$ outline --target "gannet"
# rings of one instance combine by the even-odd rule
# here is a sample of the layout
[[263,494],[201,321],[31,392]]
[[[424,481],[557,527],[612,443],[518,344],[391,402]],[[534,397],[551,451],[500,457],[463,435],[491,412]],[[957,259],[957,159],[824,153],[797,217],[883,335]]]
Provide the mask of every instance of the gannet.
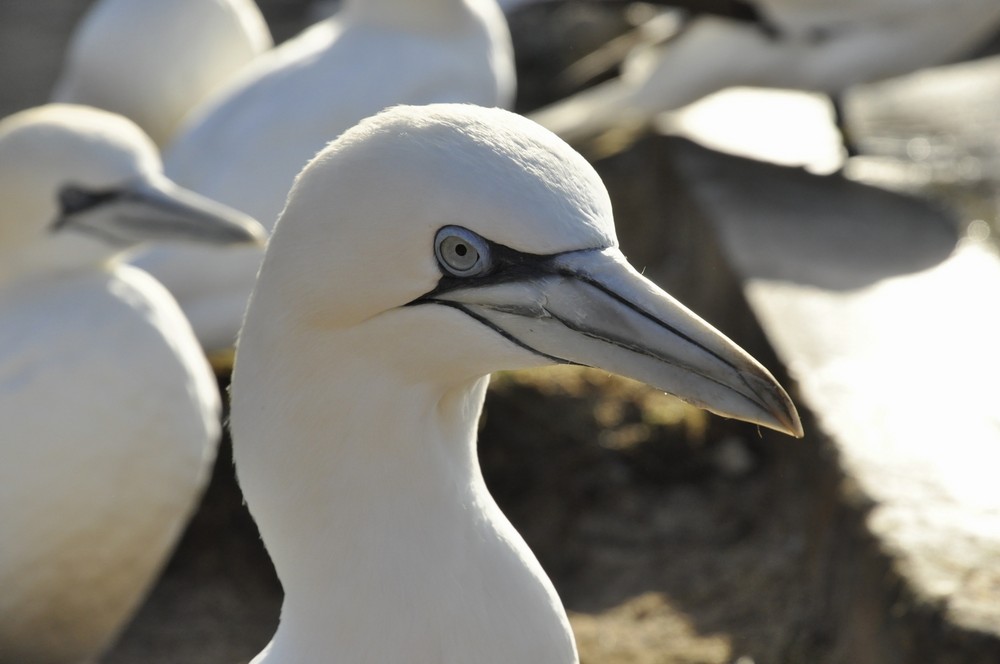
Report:
[[77,26],[67,49],[64,66],[52,95],[54,101],[87,104],[120,113],[134,120],[161,146],[165,145],[188,112],[222,86],[253,59],[273,46],[272,37],[257,5],[251,0],[100,0],[91,7]]
[[525,118],[498,109],[448,104],[393,108],[355,126],[326,148],[298,176],[269,244],[240,334],[231,388],[231,426],[238,479],[286,593],[276,636],[253,664],[293,664],[303,662],[576,663],[573,636],[558,596],[528,547],[497,507],[482,481],[476,453],[477,425],[490,372],[560,363],[591,365],[646,381],[703,408],[796,435],[802,432],[795,407],[773,377],[746,353],[632,268],[617,246],[609,197],[593,167],[558,138]]
[[[509,106],[513,101],[514,75],[512,47],[504,18],[493,0],[347,0],[338,14],[307,29],[303,34],[255,60],[227,94],[195,112],[165,154],[166,172],[184,186],[240,209],[270,226],[276,220],[296,173],[329,141],[364,118],[397,103],[466,102],[487,106]],[[196,249],[155,247],[134,262],[161,280],[174,293],[208,351],[231,348],[262,256],[258,251],[231,252],[225,260],[217,260]]]
[[[730,3],[737,18],[709,14],[695,15],[681,34],[659,43],[647,43],[635,48],[623,63],[621,76],[554,103],[529,116],[571,142],[585,139],[615,126],[648,124],[660,112],[681,108],[709,94],[733,86],[791,88],[836,94],[855,84],[892,77],[959,58],[993,34],[1000,23],[1000,4],[994,0],[953,0],[947,3],[930,0],[750,0]],[[684,4],[696,8],[702,0],[684,0]],[[704,2],[716,9],[726,3]],[[665,0],[656,4],[676,4]]]
[[87,107],[51,105],[14,114],[0,123],[0,530],[0,661],[22,664],[74,664],[94,660],[111,642],[136,607],[171,550],[206,481],[220,433],[218,388],[190,327],[168,292],[147,274],[116,260],[123,250],[146,239],[198,241],[218,245],[263,241],[265,231],[244,215],[179,188],[163,177],[156,147],[136,125],[122,117]]

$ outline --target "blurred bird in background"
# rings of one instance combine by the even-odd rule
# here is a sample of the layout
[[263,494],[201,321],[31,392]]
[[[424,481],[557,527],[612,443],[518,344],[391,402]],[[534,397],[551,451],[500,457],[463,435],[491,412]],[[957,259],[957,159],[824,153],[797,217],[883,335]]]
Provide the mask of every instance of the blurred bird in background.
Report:
[[146,274],[121,262],[122,253],[145,241],[189,241],[221,246],[263,243],[264,230],[245,215],[181,189],[164,177],[155,145],[132,121],[104,111],[71,105],[52,105],[17,113],[0,122],[0,439],[0,661],[43,664],[91,661],[107,648],[137,607],[170,554],[207,481],[220,435],[220,401],[217,385],[186,320],[168,291]]
[[119,113],[135,121],[161,148],[168,143],[188,112],[223,86],[244,66],[273,45],[270,31],[256,4],[251,0],[100,0],[91,6],[74,31],[66,53],[64,65],[52,94],[53,101],[90,105]]
[[581,141],[617,126],[648,125],[659,113],[680,108],[730,86],[774,87],[818,91],[836,95],[851,85],[878,80],[955,60],[970,53],[1000,28],[1000,4],[992,0],[745,0],[655,0],[654,4],[684,9],[689,13],[680,25],[659,18],[657,30],[646,28],[646,36],[630,49],[622,62],[620,75],[531,113],[530,117],[568,140]]

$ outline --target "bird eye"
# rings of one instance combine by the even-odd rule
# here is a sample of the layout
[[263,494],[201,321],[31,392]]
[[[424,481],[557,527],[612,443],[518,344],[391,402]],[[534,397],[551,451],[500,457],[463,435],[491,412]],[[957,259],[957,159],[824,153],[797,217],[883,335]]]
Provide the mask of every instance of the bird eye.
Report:
[[490,265],[489,246],[484,239],[472,232],[457,226],[446,226],[438,231],[435,241],[435,254],[439,263],[444,270],[452,275],[460,277],[476,276],[485,272]]

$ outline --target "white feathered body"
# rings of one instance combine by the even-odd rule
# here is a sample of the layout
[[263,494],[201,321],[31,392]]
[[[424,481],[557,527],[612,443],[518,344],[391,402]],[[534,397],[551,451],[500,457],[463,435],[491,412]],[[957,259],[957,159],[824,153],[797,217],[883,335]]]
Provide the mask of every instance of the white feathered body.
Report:
[[148,275],[128,266],[88,271],[0,286],[0,623],[0,661],[36,664],[76,662],[100,655],[142,599],[174,546],[208,476],[220,431],[218,390],[189,326],[171,296]]

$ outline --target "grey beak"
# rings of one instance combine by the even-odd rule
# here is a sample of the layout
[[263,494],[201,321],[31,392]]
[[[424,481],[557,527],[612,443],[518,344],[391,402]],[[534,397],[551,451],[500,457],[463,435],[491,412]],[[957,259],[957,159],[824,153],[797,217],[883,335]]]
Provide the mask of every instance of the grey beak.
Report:
[[73,229],[99,238],[112,245],[124,248],[151,241],[179,241],[219,245],[248,244],[264,245],[268,234],[261,225],[245,214],[180,187],[163,177],[156,180],[134,180],[113,189],[94,191],[71,186],[64,188],[60,194],[61,214],[53,229]]
[[788,395],[769,372],[742,349],[634,269],[617,248],[563,253],[546,259],[545,269],[521,278],[457,287],[429,295],[428,300],[458,308],[521,346],[553,360],[596,367],[648,383],[690,403],[720,415],[748,421],[798,437],[802,435],[801,421]]

